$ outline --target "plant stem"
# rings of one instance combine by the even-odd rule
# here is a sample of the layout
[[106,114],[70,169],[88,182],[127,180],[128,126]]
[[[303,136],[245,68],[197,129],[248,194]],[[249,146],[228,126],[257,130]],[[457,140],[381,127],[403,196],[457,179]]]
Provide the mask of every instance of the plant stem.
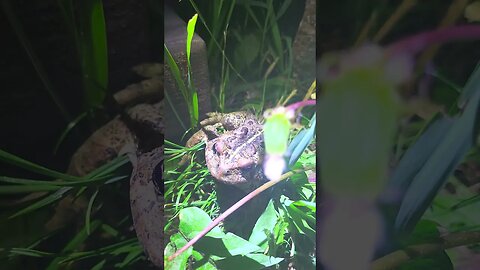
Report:
[[458,40],[476,39],[480,38],[480,25],[461,25],[424,32],[408,37],[392,44],[387,48],[387,52],[394,55],[400,53],[407,53],[414,54],[424,49],[428,46],[436,44],[441,43]]
[[228,209],[214,220],[197,235],[193,238],[184,246],[172,255],[168,257],[168,261],[171,261],[193,245],[221,222],[231,214],[247,202],[267,189],[278,183],[283,180],[284,180],[300,171],[294,170],[286,173],[281,176],[278,180],[273,181],[269,181],[247,195]]
[[394,12],[384,24],[373,38],[373,41],[378,43],[378,42],[386,36],[397,22],[406,14],[417,4],[417,0],[403,0],[401,4],[398,6]]
[[296,110],[302,107],[307,106],[311,106],[316,104],[316,100],[303,100],[305,101],[300,101],[292,104],[286,107],[287,110]]

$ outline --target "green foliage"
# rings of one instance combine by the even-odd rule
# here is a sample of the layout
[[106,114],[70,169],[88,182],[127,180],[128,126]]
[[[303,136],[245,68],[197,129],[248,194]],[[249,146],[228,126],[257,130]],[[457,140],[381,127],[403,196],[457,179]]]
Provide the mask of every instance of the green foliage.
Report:
[[[309,157],[300,155],[309,144],[301,145],[303,148],[296,157],[298,172],[292,175],[289,185],[293,187],[292,196],[303,198],[302,200],[292,200],[285,196],[278,199],[271,200],[264,212],[256,222],[253,230],[247,240],[230,232],[225,232],[218,226],[193,246],[172,261],[166,261],[166,269],[184,269],[187,258],[193,258],[193,265],[210,269],[231,269],[236,265],[243,267],[248,264],[249,269],[262,269],[278,264],[285,268],[291,261],[303,269],[314,269],[315,225],[315,185],[309,182],[303,168],[303,162],[310,164],[315,163],[314,153],[309,151],[305,152]],[[208,225],[214,217],[218,216],[218,208],[212,179],[202,160],[198,161],[195,157],[202,148],[203,142],[189,149],[166,141],[165,153],[167,157],[165,164],[165,211],[167,222],[165,228],[166,235],[171,235],[166,251],[166,257],[173,254]],[[178,160],[186,154],[191,155],[187,168],[178,167]],[[307,141],[311,143],[312,135]]]
[[[190,128],[193,128],[197,125],[199,117],[198,100],[198,94],[193,84],[190,58],[191,52],[191,45],[197,19],[198,15],[196,13],[189,21],[187,25],[186,53],[187,59],[187,84],[183,81],[181,73],[177,63],[168,49],[164,43],[164,57],[167,61],[168,66],[172,74],[179,89],[185,100],[190,118]],[[166,92],[165,94],[170,106],[181,125],[185,128],[185,126],[178,115],[177,108],[172,102],[170,98]]]
[[[289,201],[281,204],[283,211],[276,210],[275,203],[271,200],[264,212],[258,219],[248,240],[242,238],[231,233],[224,233],[219,227],[215,228],[190,249],[170,262],[166,262],[166,269],[184,269],[186,259],[196,252],[200,252],[204,256],[196,255],[194,264],[201,264],[207,255],[211,269],[232,269],[232,267],[244,267],[248,265],[249,269],[262,269],[284,262],[284,257],[288,251],[286,245],[299,248],[290,250],[295,257],[298,252],[313,252],[313,243],[311,237],[315,238],[315,233],[309,233],[310,241],[307,246],[311,249],[302,250],[299,245],[302,240],[294,240],[294,232],[287,230],[287,224],[304,224],[303,219],[308,219],[309,226],[315,223],[315,203],[300,201],[295,202]],[[179,212],[179,232],[171,236],[165,255],[170,256],[188,240],[192,238],[211,222],[210,216],[201,209],[194,207],[187,207]],[[313,269],[314,265],[306,263],[304,269]],[[303,210],[308,210],[300,214]]]
[[[252,109],[259,115],[266,107],[275,107],[290,102],[289,97],[298,100],[306,89],[300,89],[299,95],[291,94],[295,83],[292,79],[292,56],[291,45],[293,38],[292,34],[286,34],[279,21],[285,17],[293,1],[230,1],[216,0],[205,3],[192,0],[182,5],[191,7],[198,16],[197,32],[207,43],[210,77],[214,86],[213,96],[216,102],[214,110],[229,111]],[[171,262],[166,262],[166,269],[186,269],[188,260],[194,269],[265,269],[286,268],[290,262],[302,269],[315,269],[314,260],[314,250],[315,242],[300,233],[295,224],[302,224],[310,237],[315,229],[315,184],[308,181],[302,165],[303,160],[312,163],[312,151],[304,151],[312,142],[315,128],[314,124],[297,139],[291,165],[297,163],[297,171],[287,183],[293,192],[279,200],[279,196],[274,197],[257,221],[249,237],[243,238],[230,232],[226,232],[221,225]],[[199,152],[203,147],[202,143],[189,149],[166,141],[165,182],[165,211],[166,219],[165,232],[169,239],[166,251],[166,256],[172,255],[217,216],[219,211],[214,183]],[[280,127],[284,135],[281,141],[283,152],[287,149],[288,143],[291,139],[290,124],[287,119],[288,125]],[[265,141],[274,142],[280,130],[267,128]],[[184,155],[190,155],[189,163],[179,167],[178,162]],[[170,67],[175,67],[166,49],[165,58]],[[303,218],[309,219],[307,224],[301,223]],[[174,78],[181,78],[180,69]],[[178,85],[183,84],[176,79]],[[302,153],[311,157],[303,157]],[[301,215],[297,211],[304,211]]]
[[56,0],[61,10],[65,20],[74,39],[78,54],[82,75],[84,91],[84,105],[86,109],[100,106],[103,102],[107,94],[108,78],[108,61],[107,42],[105,20],[102,1],[98,0],[79,1],[69,0]]
[[[279,22],[288,15],[289,8],[294,4],[291,0],[279,1],[234,1],[214,0],[207,4],[190,0],[189,3],[198,15],[202,26],[199,30],[207,45],[210,74],[214,83],[220,85],[214,93],[219,111],[224,112],[227,107],[228,111],[242,108],[252,108],[257,111],[263,111],[265,105],[273,107],[278,100],[287,97],[296,83],[292,78],[292,58],[291,45],[293,38],[292,34],[288,35],[281,29],[287,26]],[[248,96],[244,102],[234,103],[237,96]],[[231,109],[232,102],[235,107]]]
[[472,89],[479,89],[479,83],[480,69],[477,68],[472,75],[464,90],[459,100],[459,104],[464,105],[463,112],[451,119],[447,120],[440,118],[436,121],[451,121],[450,127],[444,131],[442,138],[439,138],[438,143],[435,148],[431,148],[427,159],[422,162],[423,166],[416,172],[411,184],[409,185],[400,207],[396,221],[396,226],[397,230],[407,230],[411,229],[431,203],[435,196],[456,167],[464,158],[467,153],[473,146],[478,135],[478,131],[475,125],[478,120],[478,114],[480,103],[480,91],[473,91]]
[[[61,173],[27,161],[8,152],[0,151],[1,161],[17,166],[52,179],[48,180],[24,179],[4,176],[0,176],[0,182],[5,183],[0,185],[0,194],[39,194],[36,192],[45,192],[25,206],[19,205],[10,209],[8,214],[0,216],[0,223],[5,225],[14,222],[19,219],[30,218],[32,214],[41,215],[34,219],[41,221],[48,211],[43,211],[47,208],[58,206],[57,202],[69,195],[77,197],[83,194],[89,194],[90,198],[86,209],[83,228],[70,238],[63,238],[67,242],[60,252],[46,252],[36,247],[49,243],[50,239],[61,233],[65,228],[51,232],[46,232],[41,225],[36,234],[32,234],[24,239],[8,240],[8,246],[2,246],[3,250],[0,254],[0,260],[4,258],[31,257],[47,259],[50,263],[45,269],[58,269],[65,265],[89,259],[93,261],[95,269],[104,269],[108,267],[123,268],[134,264],[145,259],[143,255],[143,249],[139,244],[136,237],[127,239],[125,235],[112,227],[106,221],[99,218],[98,211],[107,203],[105,199],[108,192],[107,186],[118,188],[118,184],[128,184],[128,176],[123,172],[129,160],[123,156],[119,157],[95,170],[83,177],[76,177]],[[97,243],[94,249],[88,250],[83,250],[86,244],[90,243],[94,238]],[[26,241],[31,243],[22,248],[10,246],[15,243],[25,243]],[[117,241],[113,243],[101,240],[106,236]],[[120,229],[123,220],[114,226]],[[127,210],[125,219],[130,215]]]

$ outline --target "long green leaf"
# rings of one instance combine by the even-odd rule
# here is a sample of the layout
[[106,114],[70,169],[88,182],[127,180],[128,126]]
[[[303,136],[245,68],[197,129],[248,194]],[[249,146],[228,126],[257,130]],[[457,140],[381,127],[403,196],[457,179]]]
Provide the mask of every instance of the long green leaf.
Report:
[[93,195],[91,197],[89,201],[85,217],[85,223],[86,227],[87,235],[90,235],[91,231],[91,214],[94,202],[96,197],[97,197],[99,190],[97,189]]
[[466,103],[474,94],[477,90],[480,84],[480,62],[478,62],[476,67],[473,73],[468,80],[465,86],[464,91],[462,91],[461,95],[457,103],[458,103],[459,107],[463,108]]
[[461,116],[456,119],[452,126],[448,131],[441,143],[435,150],[420,171],[414,178],[406,193],[397,216],[395,223],[395,228],[400,231],[411,231],[415,225],[431,203],[438,191],[474,144],[477,134],[476,125],[479,116],[480,100],[480,81],[471,84],[472,78],[478,78],[480,71],[478,67],[471,77],[464,90],[470,97],[464,111]]
[[31,257],[35,257],[39,258],[52,256],[55,254],[53,253],[45,252],[37,250],[25,248],[12,248],[10,251],[11,254],[27,256]]
[[193,127],[197,124],[199,116],[198,105],[198,95],[193,83],[192,76],[192,68],[190,60],[191,52],[191,45],[193,37],[195,32],[195,28],[198,16],[198,14],[196,14],[188,21],[187,28],[186,50],[187,60],[187,68],[188,72],[187,76],[188,82],[188,95],[191,99],[186,102],[190,103],[188,105],[191,121],[191,127]]
[[[49,181],[26,179],[17,178],[2,176],[0,176],[0,182],[16,184],[17,185],[30,186],[33,188],[38,188],[41,190],[42,186],[46,186],[57,187],[57,189],[67,186],[70,187],[82,187],[90,185],[104,182],[106,184],[112,183],[113,181],[117,181],[122,180],[127,178],[128,176],[117,176],[113,177],[109,176],[93,178],[88,178],[84,180],[80,181],[71,181],[67,182],[63,181]],[[1,191],[2,186],[0,186]]]
[[35,185],[31,186],[17,185],[7,185],[3,186],[4,185],[0,186],[0,194],[7,194],[28,193],[36,192],[49,191],[54,191],[60,189],[61,187],[53,185]]
[[64,140],[69,133],[74,127],[78,125],[79,122],[87,116],[87,112],[83,112],[73,120],[71,121],[70,122],[60,136],[55,145],[53,153],[56,154],[58,149],[60,145]]
[[191,45],[194,33],[197,20],[198,16],[198,14],[196,14],[188,21],[187,28],[187,34],[186,47],[186,51],[187,59],[188,69],[191,70],[191,64],[190,60],[191,50]]
[[73,188],[67,187],[63,187],[65,188],[60,189],[44,198],[26,207],[12,215],[8,218],[10,219],[29,213],[52,203],[62,198],[65,193],[72,189]]
[[399,163],[392,174],[385,190],[381,196],[382,202],[393,204],[399,204],[408,187],[415,176],[422,168],[435,150],[445,137],[448,131],[452,127],[454,120],[449,118],[445,118],[437,115],[417,140],[403,155]]
[[309,128],[302,131],[296,135],[289,145],[287,149],[287,153],[290,153],[288,164],[289,167],[293,166],[310,143],[313,138],[315,134],[316,126],[316,114],[314,114],[311,119]]
[[70,181],[82,181],[82,178],[73,176],[55,171],[44,167],[26,160],[14,155],[0,149],[0,162],[4,162],[30,171],[44,175],[49,177],[62,179]]
[[[68,253],[73,251],[83,244],[88,237],[89,235],[87,231],[86,227],[83,227],[67,244],[63,249],[61,253],[62,254],[68,254]],[[47,270],[53,270],[60,269],[60,265],[64,262],[62,261],[65,260],[65,256],[60,256],[51,261],[51,262],[46,269]],[[102,224],[100,220],[95,220],[91,222],[90,226],[92,231],[96,230]]]
[[80,49],[82,74],[84,83],[85,99],[87,108],[98,106],[102,103],[106,95],[108,80],[108,59],[105,20],[103,9],[103,5],[101,0],[91,0],[89,1],[80,1],[78,7],[79,14],[78,19],[79,40],[77,45]]

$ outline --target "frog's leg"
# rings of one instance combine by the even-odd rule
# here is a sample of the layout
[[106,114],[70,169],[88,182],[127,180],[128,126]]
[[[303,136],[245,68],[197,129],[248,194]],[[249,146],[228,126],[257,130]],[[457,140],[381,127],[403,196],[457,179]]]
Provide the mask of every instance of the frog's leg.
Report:
[[208,118],[200,122],[201,126],[205,127],[209,125],[213,125],[217,123],[221,123],[226,130],[232,130],[236,129],[245,123],[246,120],[251,119],[257,121],[254,115],[246,111],[239,111],[237,112],[225,113],[213,112],[207,113]]
[[225,129],[230,130],[234,130],[245,124],[246,121],[250,119],[256,122],[258,122],[254,115],[248,112],[244,111],[238,111],[240,112],[235,112],[229,113],[224,115],[221,122],[225,128]]
[[200,122],[200,125],[204,127],[209,125],[213,125],[217,123],[221,123],[225,115],[228,115],[224,113],[214,112],[208,112],[210,113],[206,113],[208,117]]

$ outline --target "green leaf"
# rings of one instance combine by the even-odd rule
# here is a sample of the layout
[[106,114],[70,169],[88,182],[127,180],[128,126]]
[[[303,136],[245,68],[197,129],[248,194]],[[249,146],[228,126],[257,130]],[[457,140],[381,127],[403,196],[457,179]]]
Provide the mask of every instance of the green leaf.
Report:
[[[67,254],[72,251],[76,249],[85,242],[88,237],[86,227],[83,227],[67,244],[63,249],[62,248],[61,254]],[[58,257],[51,261],[46,270],[50,270],[61,269],[60,265],[65,257],[61,256],[63,257]],[[90,224],[91,228],[92,231],[96,230],[101,224],[100,220],[95,220]]]
[[54,253],[45,252],[37,250],[26,248],[12,248],[9,252],[12,254],[25,256],[41,258],[43,257],[47,257],[55,255]]
[[106,262],[106,260],[104,259],[102,260],[91,268],[91,270],[99,270],[103,269],[104,266]]
[[78,36],[77,45],[80,51],[82,72],[84,84],[85,98],[87,108],[93,107],[101,105],[106,95],[108,80],[108,58],[106,32],[105,21],[103,9],[103,5],[101,0],[92,0],[88,1],[83,1],[79,2],[78,9],[79,14],[77,27],[79,32]]
[[185,100],[188,102],[188,92],[184,82],[179,68],[168,48],[167,48],[165,44],[164,45],[164,58],[166,59],[167,63],[168,66],[174,78],[177,85]]
[[231,233],[227,233],[224,237],[221,238],[208,236],[208,235],[199,240],[194,246],[195,250],[196,250],[205,254],[211,255],[219,257],[229,257],[237,255],[245,255],[253,252],[257,252],[261,250],[261,248],[236,235]]
[[234,57],[235,63],[238,63],[239,70],[243,70],[244,68],[248,68],[252,66],[253,61],[257,58],[260,51],[260,43],[259,39],[262,37],[259,37],[253,33],[249,33],[238,38],[238,44],[239,44],[234,52]]
[[49,191],[53,191],[57,190],[61,188],[60,186],[52,185],[34,185],[30,186],[18,185],[0,185],[0,194],[8,194],[27,193],[38,192]]
[[91,231],[91,222],[90,224],[91,218],[91,214],[93,206],[95,199],[98,194],[99,190],[97,189],[93,195],[91,197],[88,204],[87,209],[85,216],[85,222],[87,234],[90,235]]
[[273,204],[273,200],[270,200],[263,214],[258,219],[250,236],[248,241],[259,246],[264,250],[268,245],[268,240],[270,236],[273,232],[274,227],[277,222],[277,212],[276,212]]
[[186,47],[187,61],[189,69],[190,71],[191,69],[190,57],[191,53],[191,44],[193,37],[197,20],[198,16],[198,14],[196,14],[188,21],[187,28],[187,34]]
[[407,246],[416,244],[427,243],[431,243],[439,239],[440,234],[437,223],[429,220],[420,220],[417,224],[413,232],[406,238],[402,241],[402,245]]
[[312,117],[310,121],[310,126],[306,129],[303,130],[296,135],[289,145],[287,149],[287,155],[289,155],[289,159],[288,164],[289,167],[293,166],[301,156],[315,135],[316,127],[316,112]]
[[[193,248],[191,247],[171,261],[166,260],[164,261],[165,269],[172,270],[185,270],[187,265],[188,258],[192,255]],[[184,246],[187,242],[183,236],[179,232],[170,237],[170,242],[166,245],[164,253],[166,258],[172,255],[179,249]]]
[[[431,203],[439,190],[454,170],[474,144],[478,131],[476,125],[478,119],[480,106],[480,85],[475,85],[467,82],[467,88],[463,90],[471,94],[471,96],[462,114],[454,120],[454,122],[439,145],[425,163],[421,170],[415,176],[411,184],[406,193],[395,221],[395,228],[400,231],[408,231],[412,229]],[[480,69],[477,68],[471,78],[476,78],[480,73]]]
[[18,187],[18,192],[27,192],[30,188],[31,191],[54,190],[60,189],[62,187],[83,187],[94,184],[103,183],[107,184],[127,178],[129,176],[120,176],[109,178],[111,177],[105,176],[91,179],[87,179],[80,181],[68,181],[70,182],[51,180],[53,181],[48,181],[28,179],[24,179],[2,176],[0,176],[0,182],[18,184],[16,185],[10,185],[0,186],[0,194],[4,189],[6,193],[11,188],[14,192]]
[[[180,220],[179,229],[187,238],[191,239],[195,237],[199,233],[212,221],[207,213],[201,209],[197,207],[189,207],[182,209],[179,213],[179,218]],[[210,231],[207,236],[218,238],[226,236],[225,235],[220,228],[216,227]]]
[[425,129],[425,130],[412,146],[410,146],[401,159],[394,171],[389,181],[385,190],[381,196],[384,201],[400,203],[402,197],[408,187],[413,180],[414,176],[418,173],[444,138],[447,132],[451,127],[454,121],[451,119],[443,118],[438,114]]
[[193,117],[192,121],[195,125],[198,121],[199,117],[199,109],[198,94],[196,90],[192,88],[191,90],[192,94],[192,99],[191,106],[192,104]]
[[269,256],[262,254],[249,254],[245,256],[234,256],[223,259],[216,262],[216,263],[220,269],[238,270],[242,270],[249,269],[249,270],[262,269],[272,266],[279,263],[285,259]]
[[282,36],[281,36],[277,21],[277,17],[275,14],[275,10],[273,4],[273,0],[269,0],[267,1],[268,5],[268,9],[267,16],[269,20],[269,27],[271,32],[271,36],[275,50],[276,55],[275,55],[280,61],[280,66],[284,67],[284,50],[283,45],[281,40]]
[[55,171],[36,164],[31,162],[9,153],[0,149],[0,161],[31,171],[37,173],[54,178],[57,178],[72,181],[81,181],[83,178],[73,176]]
[[[284,209],[287,213],[289,217],[288,222],[297,230],[299,234],[302,234],[308,237],[314,244],[316,240],[316,226],[315,213],[313,203],[305,202],[305,204],[292,201],[287,198],[282,196],[281,202],[283,200]],[[306,204],[309,207],[305,207]]]
[[51,204],[56,201],[62,198],[66,192],[67,192],[72,189],[69,187],[65,187],[63,188],[58,190],[52,194],[26,207],[21,210],[18,211],[14,214],[10,216],[9,215],[9,219],[13,218],[29,213],[47,205]]
[[60,136],[55,145],[53,153],[56,154],[61,144],[69,133],[71,132],[73,128],[77,126],[80,121],[84,119],[88,115],[87,112],[83,112],[78,116],[76,118],[69,122],[67,126]]
[[480,62],[478,62],[476,67],[469,78],[465,86],[457,103],[459,108],[464,108],[466,103],[472,98],[476,91],[477,92],[478,92],[478,88],[480,84]]

